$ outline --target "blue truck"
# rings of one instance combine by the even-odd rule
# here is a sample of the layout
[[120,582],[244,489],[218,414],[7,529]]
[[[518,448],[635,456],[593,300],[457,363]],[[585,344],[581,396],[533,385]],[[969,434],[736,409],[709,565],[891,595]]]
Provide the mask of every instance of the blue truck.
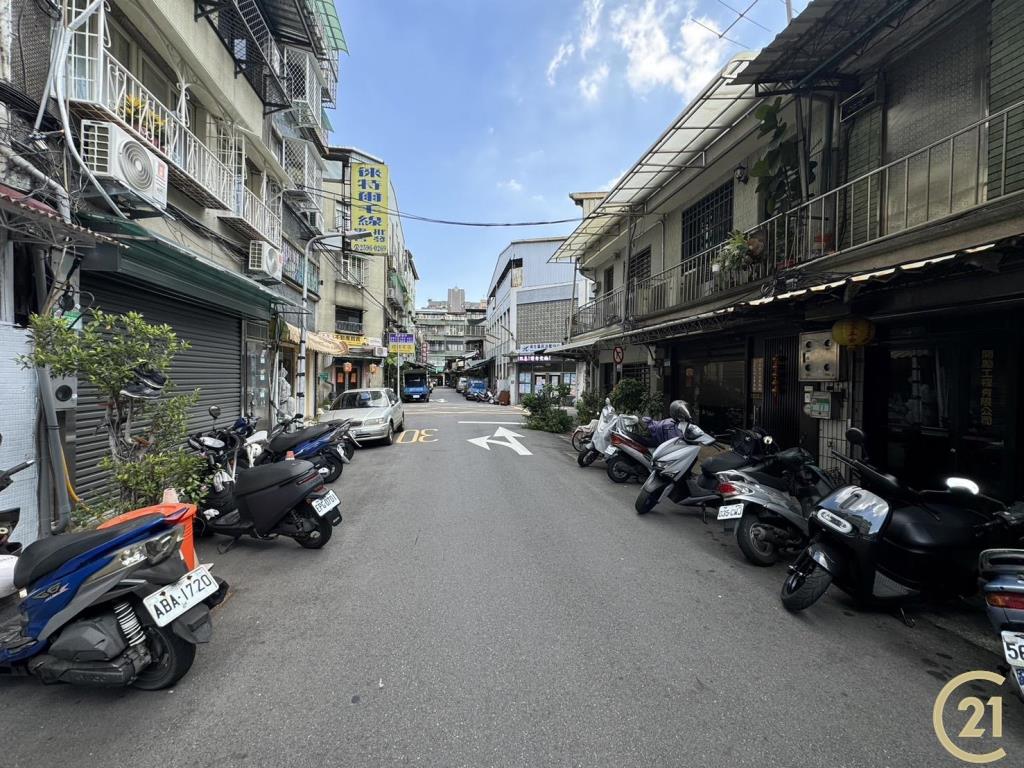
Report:
[[402,379],[401,396],[402,402],[411,402],[416,401],[425,402],[429,402],[430,392],[428,377],[426,371],[415,371],[403,372]]

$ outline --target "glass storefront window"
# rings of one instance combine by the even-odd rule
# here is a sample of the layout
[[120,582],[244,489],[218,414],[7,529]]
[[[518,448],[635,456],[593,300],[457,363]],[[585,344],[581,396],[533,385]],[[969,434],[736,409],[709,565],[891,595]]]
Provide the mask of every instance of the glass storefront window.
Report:
[[913,428],[945,429],[948,424],[948,379],[939,352],[934,348],[890,349],[890,380],[888,410],[889,426],[898,429]]

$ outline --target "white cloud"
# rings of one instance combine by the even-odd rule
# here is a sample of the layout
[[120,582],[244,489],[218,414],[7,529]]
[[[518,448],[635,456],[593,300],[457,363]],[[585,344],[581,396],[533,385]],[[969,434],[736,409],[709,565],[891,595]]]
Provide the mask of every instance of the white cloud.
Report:
[[618,182],[623,178],[627,171],[623,170],[616,176],[605,183],[601,189],[609,191],[613,189]]
[[571,43],[563,42],[549,63],[547,69],[547,80],[550,85],[555,85],[557,71],[565,64],[568,59],[575,51],[575,46]]
[[579,50],[581,55],[584,59],[587,54],[598,42],[600,38],[600,20],[605,0],[583,0],[584,6],[584,20],[579,40]]
[[540,194],[535,194],[531,196],[531,200],[535,201],[536,202],[545,202],[545,198],[544,195]]
[[517,193],[522,191],[523,186],[519,181],[514,178],[503,181],[499,181],[497,184],[498,188]]
[[607,64],[602,64],[591,72],[580,79],[578,84],[581,94],[586,101],[593,102],[599,98],[601,89],[609,76],[610,70]]
[[[728,43],[700,25],[689,16],[679,24],[678,17],[679,8],[677,4],[660,0],[644,0],[642,6],[630,5],[619,7],[611,15],[614,38],[627,56],[626,77],[631,88],[640,93],[646,93],[655,87],[667,85],[683,96],[692,97],[715,76],[725,59]],[[701,17],[701,22],[714,26],[713,20]],[[677,36],[670,36],[673,26],[677,23]]]

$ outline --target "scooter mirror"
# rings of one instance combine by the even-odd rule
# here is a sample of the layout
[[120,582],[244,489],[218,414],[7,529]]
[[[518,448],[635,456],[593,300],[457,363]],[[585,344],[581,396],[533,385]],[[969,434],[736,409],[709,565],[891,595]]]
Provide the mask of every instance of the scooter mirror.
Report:
[[210,416],[214,419],[218,418],[221,412],[219,406],[215,405],[211,405],[208,410]]
[[860,428],[852,427],[846,431],[846,438],[851,445],[859,446],[863,446],[865,439],[865,434]]

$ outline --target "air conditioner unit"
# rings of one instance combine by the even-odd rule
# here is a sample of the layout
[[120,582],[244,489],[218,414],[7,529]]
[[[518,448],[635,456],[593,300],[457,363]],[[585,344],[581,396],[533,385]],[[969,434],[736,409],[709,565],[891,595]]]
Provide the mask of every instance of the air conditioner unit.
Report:
[[118,189],[138,198],[156,209],[165,210],[167,202],[168,169],[166,163],[158,157],[133,136],[116,124],[109,122],[82,120],[82,156],[86,165],[98,178],[113,180],[123,189]]
[[306,209],[299,212],[302,219],[305,224],[316,232],[321,233],[325,232],[322,212],[318,209]]
[[256,280],[267,283],[282,282],[283,262],[281,251],[264,241],[259,240],[250,241],[248,265],[248,270],[253,273]]

